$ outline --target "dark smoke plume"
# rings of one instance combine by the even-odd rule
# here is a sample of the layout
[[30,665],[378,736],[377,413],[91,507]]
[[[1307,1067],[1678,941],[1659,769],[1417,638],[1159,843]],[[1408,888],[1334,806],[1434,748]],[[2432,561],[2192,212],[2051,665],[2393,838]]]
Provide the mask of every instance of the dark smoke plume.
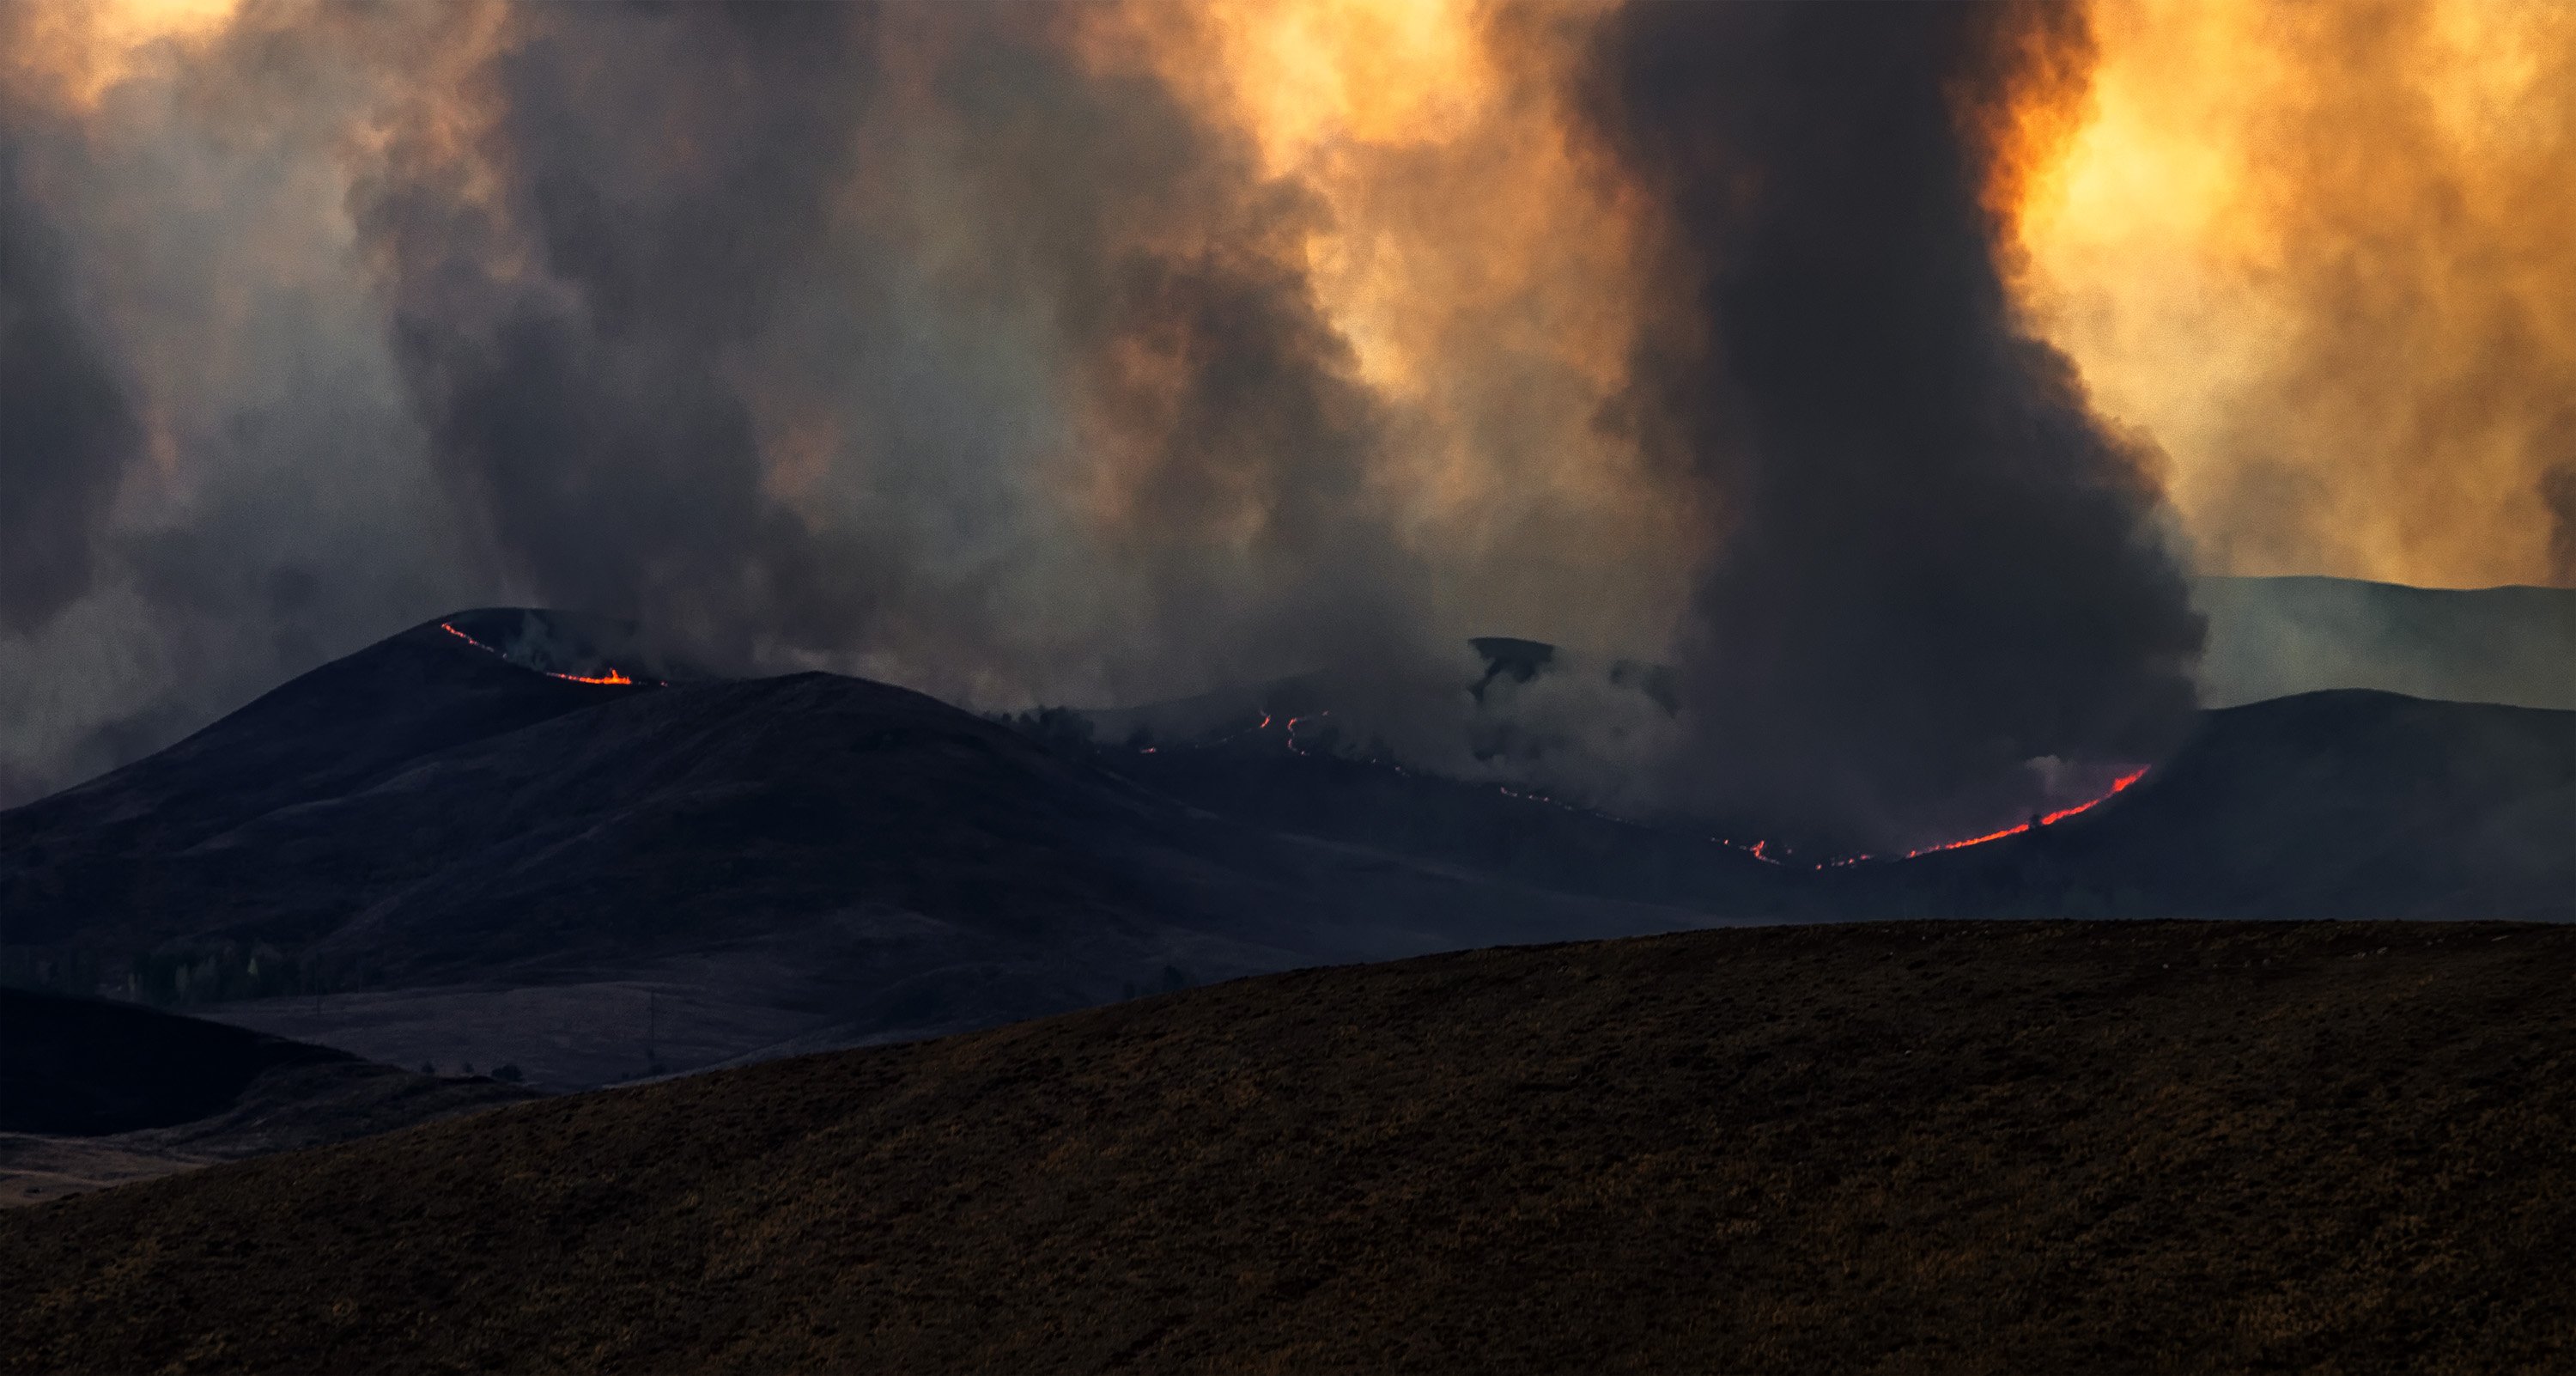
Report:
[[22,181],[21,152],[5,99],[0,99],[0,632],[27,633],[89,589],[98,555],[95,547],[127,464],[139,447],[139,427],[116,372],[94,340],[71,299],[69,265],[64,243]]
[[[1314,212],[1289,188],[1262,187],[1237,139],[1198,124],[1155,82],[1083,73],[1054,27],[1065,15],[1033,6],[703,5],[515,8],[464,102],[488,117],[488,133],[458,159],[445,112],[414,127],[358,198],[360,223],[385,264],[397,357],[448,484],[536,600],[633,618],[695,660],[734,669],[880,652],[947,692],[1019,676],[1019,687],[1081,692],[1083,674],[1025,677],[1028,665],[1092,662],[1091,691],[1156,694],[1297,667],[1391,633],[1406,573],[1363,486],[1379,419],[1304,281],[1298,234]],[[1090,494],[1091,525],[1064,512],[1074,492]]]
[[[727,673],[822,667],[889,678],[979,706],[1155,700],[1345,661],[1413,674],[1427,569],[1381,491],[1389,417],[1308,281],[1307,244],[1329,213],[1303,185],[1265,170],[1253,139],[1149,70],[1083,48],[1083,10],[1018,5],[491,4],[442,8],[250,6],[197,40],[149,44],[95,104],[53,98],[35,195],[0,161],[1,423],[0,806],[154,749],[289,674],[457,606],[543,603],[635,621],[675,661]],[[146,415],[158,465],[132,463]]]
[[2576,461],[2567,461],[2544,471],[2540,484],[2542,499],[2551,516],[2550,560],[2552,579],[2559,586],[2576,587]]
[[361,194],[360,226],[388,251],[395,348],[435,454],[455,493],[524,583],[555,604],[637,618],[737,666],[757,636],[807,644],[856,620],[872,579],[832,577],[816,535],[764,492],[760,444],[747,394],[757,365],[748,348],[821,267],[832,191],[848,168],[850,134],[874,84],[868,10],[842,4],[658,8],[591,6],[517,10],[515,39],[484,70],[495,127],[482,153],[502,181],[498,206],[478,203],[430,147],[397,148],[387,176]]
[[1681,795],[1811,834],[1881,844],[1930,839],[2034,806],[2043,793],[2029,761],[2146,761],[2168,746],[2193,707],[2188,670],[2201,638],[2184,581],[2153,529],[2159,494],[2142,456],[2094,421],[2069,361],[2016,327],[1998,269],[1987,136],[2022,83],[2081,67],[2082,13],[2068,6],[1635,4],[1613,19],[1599,51],[1591,102],[1608,143],[1667,209],[1687,293],[1637,372],[1646,430],[1684,461],[1719,519],[1680,656],[1695,741]]

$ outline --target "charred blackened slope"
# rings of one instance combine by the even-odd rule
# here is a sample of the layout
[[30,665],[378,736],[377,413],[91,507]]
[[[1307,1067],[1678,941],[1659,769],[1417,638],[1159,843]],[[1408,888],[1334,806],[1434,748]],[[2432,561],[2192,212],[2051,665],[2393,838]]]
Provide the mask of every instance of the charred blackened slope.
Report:
[[1675,308],[1638,359],[1637,418],[1648,440],[1694,476],[1716,524],[1678,667],[1696,744],[1674,788],[1708,812],[1776,816],[1786,828],[1871,844],[1924,844],[2029,806],[2032,759],[2154,760],[2189,726],[2189,665],[2202,635],[2180,575],[2150,529],[2159,496],[2142,458],[2096,425],[2069,362],[2015,327],[2000,280],[1988,196],[2012,105],[2079,94],[2088,41],[2079,8],[2047,5],[1634,4],[1610,22],[1592,75],[1591,104],[1606,140],[1662,204],[1674,239]]
[[2420,700],[2353,689],[2309,694],[2209,713],[2188,743],[2143,783],[2092,813],[1990,846],[1829,874],[1819,896],[1843,913],[2113,916],[2576,919],[2576,712]]
[[649,689],[575,682],[519,668],[433,621],[301,676],[172,747],[82,786],[0,815],[0,944],[40,947],[73,939],[135,946],[188,930],[221,931],[239,893],[247,898],[242,914],[268,937],[298,943],[319,934],[348,901],[262,909],[260,897],[287,883],[331,883],[340,877],[309,870],[322,857],[312,853],[257,854],[208,843],[277,812],[365,791],[427,756]]

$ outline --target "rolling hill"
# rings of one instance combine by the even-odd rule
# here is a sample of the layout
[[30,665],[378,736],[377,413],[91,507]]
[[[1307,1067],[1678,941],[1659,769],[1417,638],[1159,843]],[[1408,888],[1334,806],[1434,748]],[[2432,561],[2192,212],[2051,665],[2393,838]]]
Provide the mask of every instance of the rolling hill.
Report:
[[583,683],[535,671],[433,622],[298,679],[175,747],[67,793],[0,815],[0,933],[15,967],[80,986],[100,984],[400,1064],[514,1061],[539,1083],[568,1088],[797,1048],[935,1033],[1104,1002],[1142,990],[1303,964],[1383,958],[1476,944],[1672,930],[1717,920],[1707,913],[1521,885],[1507,878],[1273,831],[1205,813],[916,692],[825,674],[665,685]]
[[2576,589],[2526,586],[2447,590],[2331,577],[2207,578],[2194,580],[2194,600],[2210,624],[2207,649],[2198,675],[2204,703],[2224,707],[2322,689],[2371,689],[2428,699],[2576,710]]
[[2092,915],[2281,918],[2576,918],[2576,712],[2419,700],[2386,693],[2353,690],[2305,694],[2210,712],[2178,753],[2112,804],[2029,835],[1907,862],[1832,872],[1821,891],[1832,906],[1855,915]]
[[2040,830],[1953,851],[1840,867],[1714,865],[1712,855],[1741,862],[1742,850],[1712,843],[1705,830],[1634,823],[1524,795],[1507,787],[1434,778],[1290,744],[1276,724],[1199,747],[1100,748],[1113,767],[1178,799],[1286,831],[1396,848],[1551,888],[1724,913],[1796,918],[2055,916],[2576,919],[2576,712],[2414,699],[2377,691],[2315,692],[2207,712],[2175,755],[2105,804]]
[[0,1216],[0,1368],[31,1371],[561,1369],[1017,1371],[2481,1371],[2554,1369],[2576,1348],[2576,1304],[2559,1274],[2576,1238],[2565,1138],[2576,1111],[2576,929],[2488,924],[2013,923],[1768,928],[1434,957],[1255,978],[950,1039],[796,1059],[524,1105],[341,1146],[213,1168]]
[[[596,649],[616,628],[552,614],[489,608],[417,627],[295,680],[159,755],[0,817],[0,982],[136,997],[399,1065],[519,1064],[539,1086],[576,1088],[768,1056],[965,1030],[1243,974],[1485,945],[1605,937],[1741,922],[2015,915],[2569,918],[2576,904],[2576,713],[2343,692],[2306,694],[2212,712],[2178,754],[2113,802],[2056,826],[1958,852],[1830,870],[1770,863],[1693,826],[1605,817],[1501,784],[1441,778],[1333,749],[1329,730],[1214,719],[1205,743],[1113,744],[1008,727],[891,686],[820,673],[743,681],[661,673]],[[1487,687],[1547,671],[1548,646],[1491,640]]]

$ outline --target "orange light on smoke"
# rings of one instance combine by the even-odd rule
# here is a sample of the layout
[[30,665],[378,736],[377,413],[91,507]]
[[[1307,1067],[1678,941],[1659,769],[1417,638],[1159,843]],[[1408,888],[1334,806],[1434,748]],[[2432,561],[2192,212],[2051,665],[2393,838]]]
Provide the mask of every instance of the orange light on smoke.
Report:
[[0,66],[12,80],[33,85],[61,103],[81,110],[95,107],[105,93],[137,71],[163,43],[180,48],[218,34],[231,22],[241,0],[11,0],[10,13],[0,17],[0,38],[7,39]]
[[2325,6],[2177,0],[2092,6],[2098,52],[2079,129],[2006,172],[2018,259],[2016,292],[2034,327],[2073,357],[2102,412],[2154,440],[2170,461],[2169,489],[2206,572],[2336,574],[2451,587],[2576,579],[2551,548],[2550,473],[2576,471],[2567,400],[2576,387],[2576,228],[2565,186],[2576,157],[2576,7],[2552,0],[2345,0]]

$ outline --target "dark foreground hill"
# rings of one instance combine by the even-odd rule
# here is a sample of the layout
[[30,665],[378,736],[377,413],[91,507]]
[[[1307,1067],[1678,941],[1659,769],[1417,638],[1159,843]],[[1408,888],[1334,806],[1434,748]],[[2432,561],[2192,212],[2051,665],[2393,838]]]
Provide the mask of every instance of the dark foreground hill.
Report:
[[0,1209],[118,1181],[347,1139],[530,1097],[526,1091],[487,1079],[432,1077],[364,1061],[335,1050],[125,1004],[0,988]]
[[0,1361],[17,1370],[583,1369],[1005,1371],[2487,1371],[2561,1368],[2576,1349],[2576,1171],[2565,1147],[2576,1120],[2576,929],[2480,924],[2011,923],[1775,928],[1464,954],[1266,977],[935,1042],[833,1054],[528,1105],[360,1142],[121,1188],[0,1218]]

